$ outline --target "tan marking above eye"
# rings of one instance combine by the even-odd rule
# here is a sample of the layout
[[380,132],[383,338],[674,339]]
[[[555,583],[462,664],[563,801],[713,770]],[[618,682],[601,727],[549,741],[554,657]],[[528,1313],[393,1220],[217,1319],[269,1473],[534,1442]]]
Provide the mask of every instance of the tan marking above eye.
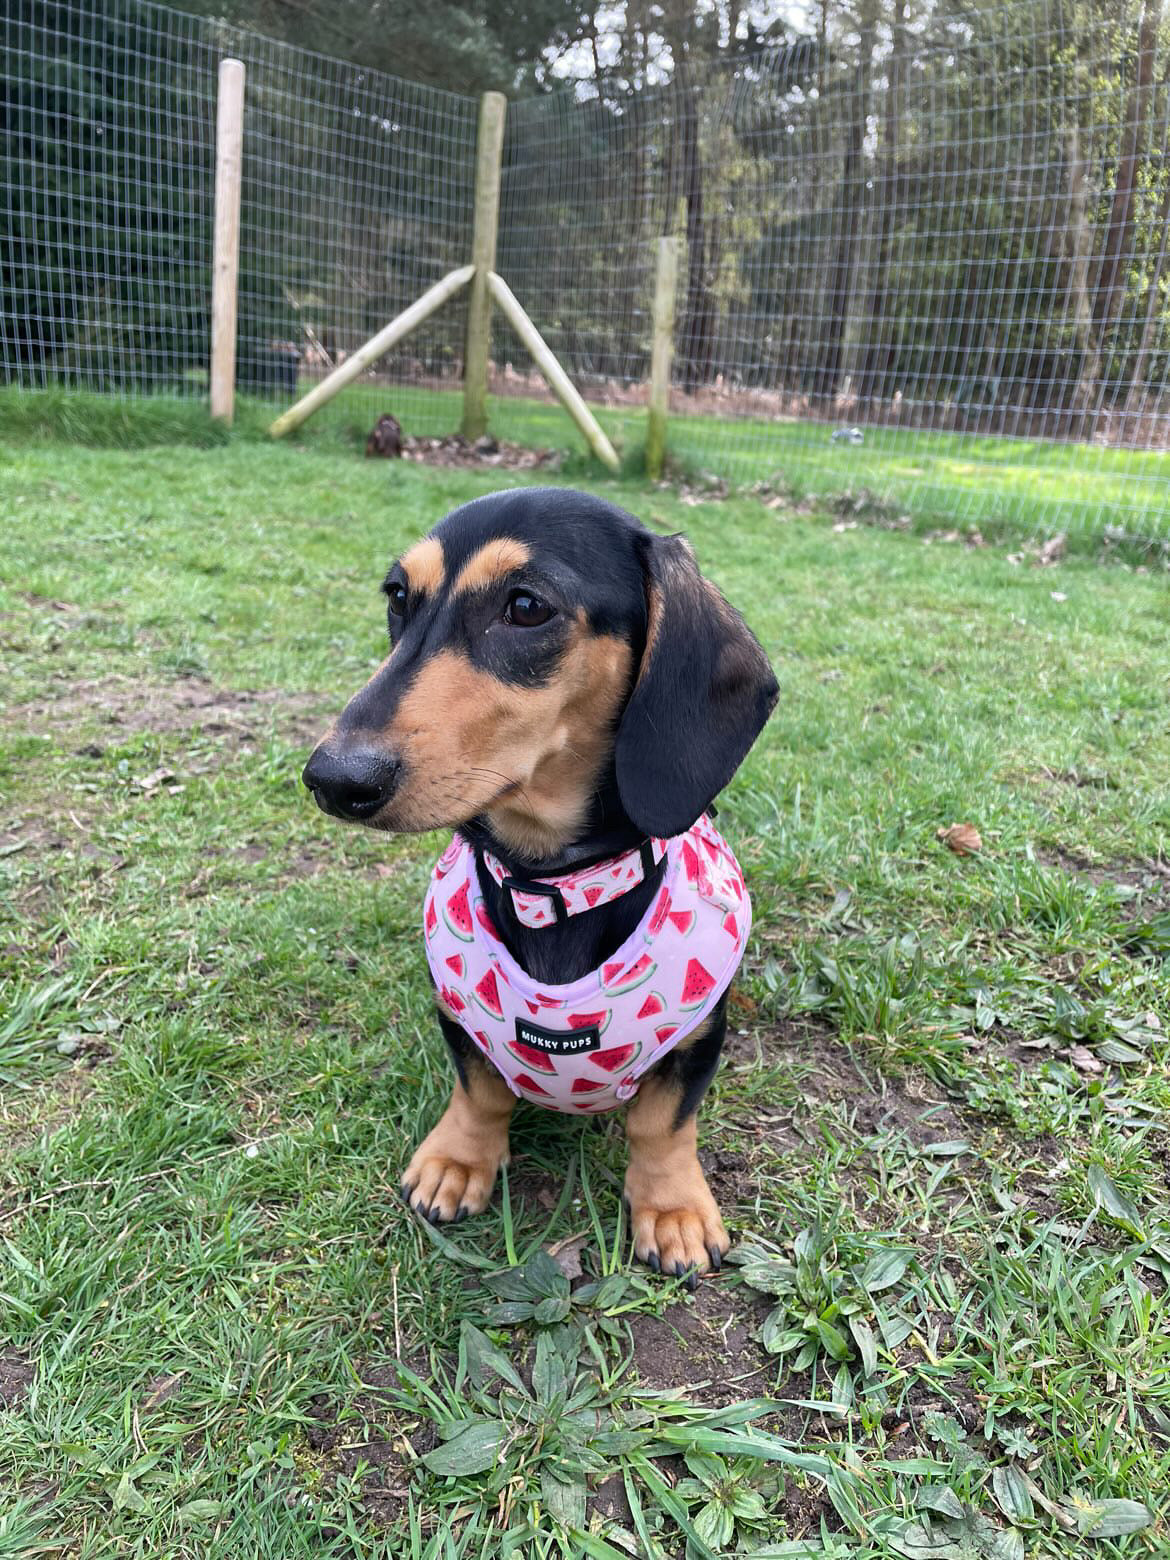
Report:
[[416,543],[401,557],[400,565],[407,577],[409,588],[414,591],[433,595],[442,587],[445,577],[445,565],[441,544],[436,538],[427,536]]
[[454,582],[454,592],[461,593],[484,588],[525,567],[531,559],[528,547],[517,539],[504,537],[495,539],[481,546],[464,564]]

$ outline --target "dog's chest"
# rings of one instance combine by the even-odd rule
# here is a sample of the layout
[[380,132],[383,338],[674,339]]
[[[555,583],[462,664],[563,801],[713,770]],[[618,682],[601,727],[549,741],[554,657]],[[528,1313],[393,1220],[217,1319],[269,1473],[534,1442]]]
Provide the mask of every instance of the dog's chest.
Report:
[[669,842],[662,882],[631,933],[613,955],[571,983],[544,983],[520,967],[503,944],[484,899],[472,848],[457,835],[435,868],[424,908],[425,950],[440,1000],[521,1099],[577,1115],[610,1110],[634,1097],[643,1074],[705,1021],[736,973],[750,928],[750,900],[736,859],[709,819],[703,818],[686,833]]

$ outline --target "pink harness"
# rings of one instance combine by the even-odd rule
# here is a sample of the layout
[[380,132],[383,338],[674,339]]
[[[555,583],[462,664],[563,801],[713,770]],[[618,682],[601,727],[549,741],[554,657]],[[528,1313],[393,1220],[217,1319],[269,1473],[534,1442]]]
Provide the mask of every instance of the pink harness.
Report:
[[[547,1108],[570,1113],[607,1112],[636,1095],[640,1077],[705,1020],[732,979],[742,957],[750,928],[750,901],[738,862],[706,815],[681,836],[648,842],[655,861],[667,857],[660,889],[634,932],[604,965],[571,983],[538,988],[506,950],[483,902],[472,845],[456,834],[435,867],[424,905],[426,955],[443,1005],[491,1060],[516,1095]],[[643,879],[643,856],[635,851],[550,882],[561,896],[563,913],[574,914],[620,896]],[[525,925],[544,926],[558,913],[553,896],[511,888],[517,916]],[[486,869],[503,884],[507,869],[485,852]]]

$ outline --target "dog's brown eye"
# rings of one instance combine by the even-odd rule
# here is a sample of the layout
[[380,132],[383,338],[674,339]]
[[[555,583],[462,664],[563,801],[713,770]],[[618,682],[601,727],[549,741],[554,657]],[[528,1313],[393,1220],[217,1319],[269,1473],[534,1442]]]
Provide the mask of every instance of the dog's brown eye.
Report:
[[512,625],[528,628],[539,626],[547,622],[554,614],[554,609],[532,593],[525,591],[516,591],[511,595],[504,616],[504,621]]
[[407,591],[404,585],[398,582],[393,582],[387,587],[386,592],[390,612],[400,617],[405,614],[407,602]]

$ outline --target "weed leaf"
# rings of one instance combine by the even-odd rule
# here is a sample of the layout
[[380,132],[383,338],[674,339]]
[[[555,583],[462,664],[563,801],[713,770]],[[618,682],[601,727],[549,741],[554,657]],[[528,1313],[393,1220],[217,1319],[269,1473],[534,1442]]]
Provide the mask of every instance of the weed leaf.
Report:
[[1149,1526],[1153,1518],[1146,1505],[1127,1499],[1109,1499],[1093,1501],[1074,1496],[1063,1508],[1075,1520],[1081,1537],[1093,1539],[1105,1539],[1138,1532]]
[[1005,1516],[1011,1521],[1028,1520],[1034,1517],[1034,1503],[1022,1474],[1012,1465],[995,1468],[992,1473],[992,1487],[996,1502]]
[[492,1371],[527,1398],[528,1394],[521,1379],[509,1360],[477,1326],[465,1320],[461,1326],[461,1338],[464,1346],[469,1375],[474,1386],[484,1386],[487,1371]]
[[567,1528],[582,1527],[585,1521],[586,1509],[586,1487],[583,1479],[561,1479],[559,1471],[569,1472],[561,1464],[561,1469],[555,1470],[545,1465],[541,1472],[541,1493],[543,1502],[550,1515]]
[[875,1335],[866,1321],[862,1317],[854,1316],[849,1319],[849,1327],[860,1356],[864,1375],[869,1376],[876,1374],[878,1368],[877,1347]]
[[493,1465],[506,1430],[500,1422],[491,1420],[477,1420],[445,1444],[425,1454],[421,1460],[434,1472],[441,1475],[466,1476],[484,1472]]
[[1097,1204],[1124,1229],[1138,1239],[1145,1239],[1139,1213],[1136,1206],[1118,1187],[1103,1167],[1093,1163],[1088,1169],[1088,1184]]
[[872,1255],[858,1274],[859,1285],[868,1293],[873,1294],[891,1287],[901,1279],[910,1261],[908,1254],[895,1250],[886,1250]]

